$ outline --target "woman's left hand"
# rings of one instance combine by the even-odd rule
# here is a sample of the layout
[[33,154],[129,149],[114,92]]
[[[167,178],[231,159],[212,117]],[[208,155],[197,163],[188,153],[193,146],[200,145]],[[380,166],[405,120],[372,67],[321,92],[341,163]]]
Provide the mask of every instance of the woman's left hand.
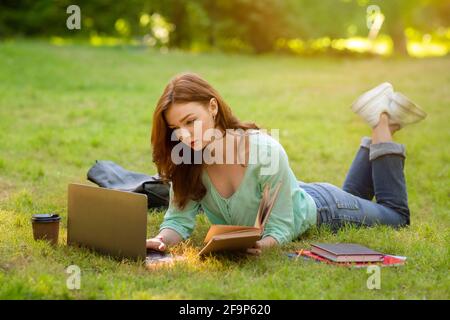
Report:
[[260,255],[263,249],[274,246],[278,245],[278,243],[276,239],[270,236],[267,236],[262,239],[258,241],[257,240],[255,244],[252,248],[248,248],[247,251],[247,253],[255,255]]
[[248,254],[256,255],[260,255],[262,249],[261,240],[260,240],[255,243],[255,244],[252,248],[248,248],[247,251]]

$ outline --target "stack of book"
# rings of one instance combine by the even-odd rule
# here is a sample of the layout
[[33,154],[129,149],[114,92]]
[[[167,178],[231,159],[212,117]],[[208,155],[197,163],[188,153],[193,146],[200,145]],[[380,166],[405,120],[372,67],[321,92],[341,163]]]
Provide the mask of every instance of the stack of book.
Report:
[[406,262],[406,257],[388,255],[368,248],[358,244],[344,243],[336,244],[314,243],[311,246],[311,250],[301,250],[289,255],[292,258],[301,258],[331,264],[358,267],[364,267],[368,265],[377,264],[383,266],[395,266],[402,265]]

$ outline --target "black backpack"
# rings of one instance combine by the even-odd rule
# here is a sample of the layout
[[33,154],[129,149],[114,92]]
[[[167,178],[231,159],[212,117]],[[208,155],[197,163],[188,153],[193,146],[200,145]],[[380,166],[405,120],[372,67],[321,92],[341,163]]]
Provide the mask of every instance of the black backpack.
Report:
[[161,208],[168,207],[169,201],[169,184],[163,182],[158,174],[150,176],[145,174],[129,171],[111,161],[105,160],[96,160],[95,164],[90,168],[87,174],[87,179],[101,187],[124,191],[146,194],[148,199],[148,208]]

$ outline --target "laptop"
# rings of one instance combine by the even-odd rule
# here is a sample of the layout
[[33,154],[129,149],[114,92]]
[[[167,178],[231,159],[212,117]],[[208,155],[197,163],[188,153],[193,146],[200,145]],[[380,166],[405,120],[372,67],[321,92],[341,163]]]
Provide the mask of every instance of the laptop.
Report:
[[67,244],[91,248],[97,252],[120,258],[125,258],[136,260],[147,258],[146,240],[147,232],[147,196],[143,194],[109,189],[95,186],[72,183],[68,185],[68,225]]

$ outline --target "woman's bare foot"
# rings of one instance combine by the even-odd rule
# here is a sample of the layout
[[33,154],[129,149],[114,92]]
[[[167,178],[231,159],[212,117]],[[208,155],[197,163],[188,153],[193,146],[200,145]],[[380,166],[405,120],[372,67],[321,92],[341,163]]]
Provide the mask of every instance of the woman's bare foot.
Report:
[[375,144],[375,143],[388,142],[392,141],[392,135],[395,131],[399,129],[399,125],[389,125],[389,118],[388,114],[383,112],[384,113],[381,113],[379,121],[377,125],[373,128],[372,133],[372,143]]

